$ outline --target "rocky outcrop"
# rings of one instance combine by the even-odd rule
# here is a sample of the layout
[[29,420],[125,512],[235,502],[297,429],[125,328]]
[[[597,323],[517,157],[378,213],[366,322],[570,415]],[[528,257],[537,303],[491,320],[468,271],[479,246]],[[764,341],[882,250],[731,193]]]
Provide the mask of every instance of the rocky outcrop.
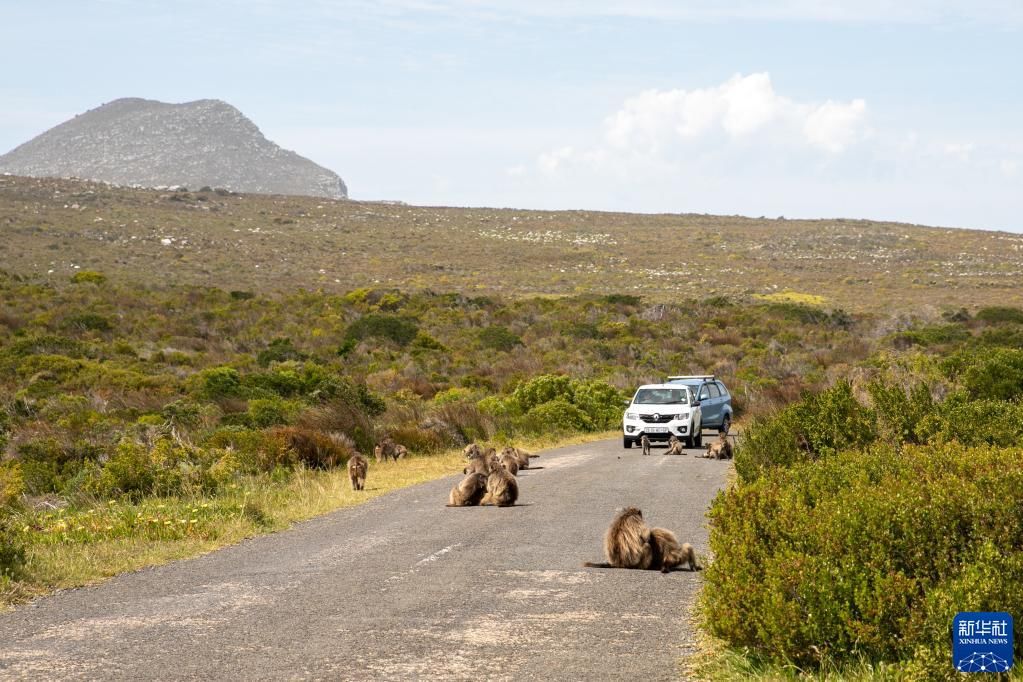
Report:
[[337,174],[267,140],[255,125],[236,108],[217,99],[174,104],[136,98],[119,99],[79,115],[41,134],[0,157],[0,172],[39,177],[73,177],[142,187],[183,186],[195,189],[207,186],[242,192],[347,198],[347,186]]

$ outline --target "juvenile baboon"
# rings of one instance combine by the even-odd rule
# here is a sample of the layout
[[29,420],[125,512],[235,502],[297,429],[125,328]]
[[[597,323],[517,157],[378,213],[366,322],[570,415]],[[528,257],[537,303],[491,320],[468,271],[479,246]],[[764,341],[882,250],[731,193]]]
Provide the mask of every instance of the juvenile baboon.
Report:
[[401,459],[407,456],[408,452],[407,448],[405,446],[398,444],[394,444],[394,452],[393,456],[395,460]]
[[607,563],[584,562],[585,567],[648,569],[653,561],[654,550],[652,546],[650,530],[643,519],[641,510],[634,507],[627,507],[618,513],[604,535],[604,551]]
[[503,454],[500,459],[501,465],[514,476],[517,476],[519,468],[519,462],[517,458],[509,454]]
[[379,442],[374,448],[374,456],[377,463],[384,461],[383,446]]
[[479,504],[486,492],[487,476],[481,473],[470,473],[461,480],[457,485],[453,487],[449,495],[449,501],[447,506],[451,507],[468,506],[474,506]]
[[683,444],[677,437],[671,436],[669,439],[669,448],[662,454],[669,455],[686,455]]
[[501,454],[502,458],[506,456],[510,456],[516,459],[519,469],[529,469],[529,454],[510,446],[508,446],[503,449]]
[[490,462],[481,458],[471,458],[462,472],[466,474],[477,473],[485,475],[489,474],[491,470]]
[[660,569],[664,574],[678,567],[685,565],[692,571],[699,570],[693,547],[688,543],[680,543],[674,533],[666,529],[653,527],[650,531],[651,537],[651,542],[654,552],[654,557],[650,567],[654,569]]
[[518,486],[515,476],[502,468],[498,468],[490,473],[486,482],[486,494],[480,503],[482,505],[491,505],[501,507],[513,506],[517,500],[518,492]]
[[368,464],[366,458],[359,454],[353,454],[349,459],[347,466],[348,473],[353,490],[363,490],[364,488]]
[[705,454],[699,456],[708,458],[719,459],[731,459],[733,454],[733,447],[725,434],[721,433],[716,441],[707,445]]
[[640,442],[642,449],[642,455],[650,455],[650,440],[645,434],[641,436]]

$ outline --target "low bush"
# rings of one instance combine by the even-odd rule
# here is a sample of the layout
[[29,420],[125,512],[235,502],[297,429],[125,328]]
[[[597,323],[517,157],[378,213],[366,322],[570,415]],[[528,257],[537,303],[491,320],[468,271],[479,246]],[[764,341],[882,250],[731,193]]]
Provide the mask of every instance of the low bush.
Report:
[[[934,445],[906,447],[900,455],[885,446],[865,452],[846,452],[824,459],[765,470],[757,480],[720,493],[711,510],[711,546],[715,559],[707,571],[702,607],[711,630],[734,646],[747,647],[772,660],[810,666],[837,661],[913,661],[935,675],[930,662],[940,660],[946,677],[951,674],[947,651],[950,622],[957,611],[1006,611],[1023,614],[1023,560],[1018,549],[1023,543],[1023,450]],[[1023,632],[1016,631],[1016,651],[1021,651]]]
[[533,407],[525,416],[525,426],[534,433],[562,433],[574,431],[595,431],[595,425],[592,419],[581,409],[563,398],[558,398]]
[[363,316],[351,324],[346,333],[348,339],[362,340],[373,337],[389,340],[400,346],[408,346],[418,335],[418,323],[412,318],[390,314],[370,313]]

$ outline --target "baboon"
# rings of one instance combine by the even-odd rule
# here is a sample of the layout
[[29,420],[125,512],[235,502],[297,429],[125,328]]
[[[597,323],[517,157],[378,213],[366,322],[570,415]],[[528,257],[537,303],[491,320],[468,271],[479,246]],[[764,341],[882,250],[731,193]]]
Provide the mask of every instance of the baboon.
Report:
[[669,448],[662,454],[669,455],[686,455],[683,444],[677,437],[671,436],[669,439]]
[[395,461],[406,456],[409,453],[406,447],[395,442],[390,436],[386,436],[374,449],[374,454],[378,462],[390,458]]
[[654,558],[651,564],[651,568],[658,569],[665,573],[684,565],[692,572],[700,569],[696,561],[695,552],[692,546],[688,543],[680,543],[674,533],[666,529],[653,527],[650,531],[652,545],[654,552]]
[[719,459],[732,459],[733,451],[732,445],[725,434],[721,433],[716,441],[709,443],[706,447],[706,453],[698,456],[708,458]]
[[650,530],[643,519],[641,510],[634,507],[627,507],[618,513],[604,535],[604,551],[607,563],[584,562],[584,567],[648,569],[653,561],[654,552],[652,547]]
[[477,473],[485,475],[489,474],[491,470],[490,462],[481,458],[471,458],[469,461],[467,466],[463,469],[463,474],[468,474]]
[[348,473],[353,490],[363,490],[364,488],[368,464],[366,458],[357,453],[350,456],[347,466]]
[[469,459],[477,457],[482,457],[483,453],[482,449],[479,445],[475,443],[471,443],[463,449],[463,454]]
[[515,476],[502,468],[498,468],[490,473],[486,482],[486,494],[480,503],[482,505],[491,505],[501,507],[513,506],[517,500],[518,492],[518,486]]
[[502,451],[501,457],[510,456],[516,459],[519,469],[529,469],[529,454],[511,446],[507,446]]
[[514,476],[517,476],[519,468],[519,462],[517,458],[509,454],[503,454],[500,459],[501,465]]
[[650,455],[650,440],[645,434],[641,436],[640,442],[642,449],[642,455]]
[[487,480],[487,475],[480,473],[470,473],[461,480],[450,492],[447,506],[451,507],[468,506],[476,506],[480,503],[486,492]]

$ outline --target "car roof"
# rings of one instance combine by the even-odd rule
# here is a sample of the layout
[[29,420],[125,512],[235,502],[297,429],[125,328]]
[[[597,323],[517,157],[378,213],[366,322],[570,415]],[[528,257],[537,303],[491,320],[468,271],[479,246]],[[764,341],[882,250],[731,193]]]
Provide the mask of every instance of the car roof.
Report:
[[696,387],[708,383],[713,383],[717,380],[708,378],[681,378],[677,379],[673,379],[663,385],[670,386],[687,385]]
[[645,389],[678,389],[680,385],[679,383],[662,383],[658,384],[648,384],[639,386],[636,390]]

